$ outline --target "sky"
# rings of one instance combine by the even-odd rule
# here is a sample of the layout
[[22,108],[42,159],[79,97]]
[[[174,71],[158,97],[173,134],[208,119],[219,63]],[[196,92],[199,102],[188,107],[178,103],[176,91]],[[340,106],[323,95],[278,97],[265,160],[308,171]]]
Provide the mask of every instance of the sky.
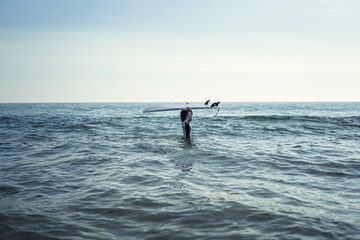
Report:
[[202,102],[208,99],[217,101],[360,101],[360,1],[354,0],[122,0],[0,0],[0,102]]

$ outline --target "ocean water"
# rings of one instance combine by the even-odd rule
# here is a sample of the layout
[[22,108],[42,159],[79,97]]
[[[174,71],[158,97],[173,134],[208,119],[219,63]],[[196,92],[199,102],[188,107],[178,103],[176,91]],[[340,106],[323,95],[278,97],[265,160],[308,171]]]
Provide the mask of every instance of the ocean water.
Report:
[[178,111],[142,114],[142,109],[155,104],[149,103],[51,103],[45,104],[0,104],[0,239],[360,239],[360,103],[225,103],[216,118],[213,110],[194,110],[191,141],[183,140]]

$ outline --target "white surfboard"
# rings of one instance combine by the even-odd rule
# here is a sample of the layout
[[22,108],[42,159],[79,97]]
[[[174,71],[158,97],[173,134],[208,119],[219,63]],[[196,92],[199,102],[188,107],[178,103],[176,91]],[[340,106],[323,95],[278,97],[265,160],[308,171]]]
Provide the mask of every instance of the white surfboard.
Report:
[[193,110],[196,109],[217,109],[221,108],[220,106],[216,106],[212,107],[208,106],[195,106],[188,105],[180,107],[168,106],[159,106],[149,107],[143,110],[143,113],[155,112],[166,111],[170,111],[185,110],[187,106],[188,107],[191,107],[189,108]]
[[190,107],[191,110],[200,109],[217,109],[217,111],[214,117],[216,117],[221,107],[219,106],[218,106],[220,102],[215,102],[210,105],[211,106],[208,105],[210,101],[211,100],[207,100],[204,105],[189,104],[189,103],[184,104],[180,104],[168,106],[157,106],[149,107],[143,110],[143,113],[155,112],[166,111],[175,111],[184,110],[188,107]]

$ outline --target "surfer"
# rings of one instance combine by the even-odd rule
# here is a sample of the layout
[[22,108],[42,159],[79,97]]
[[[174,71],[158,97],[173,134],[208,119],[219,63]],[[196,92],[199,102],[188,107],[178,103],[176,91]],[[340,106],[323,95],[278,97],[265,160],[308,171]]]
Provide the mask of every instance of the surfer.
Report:
[[180,116],[181,119],[184,136],[184,138],[189,139],[190,139],[191,133],[191,126],[190,122],[192,121],[192,116],[193,114],[191,109],[189,108],[191,107],[187,107],[186,109],[181,111]]

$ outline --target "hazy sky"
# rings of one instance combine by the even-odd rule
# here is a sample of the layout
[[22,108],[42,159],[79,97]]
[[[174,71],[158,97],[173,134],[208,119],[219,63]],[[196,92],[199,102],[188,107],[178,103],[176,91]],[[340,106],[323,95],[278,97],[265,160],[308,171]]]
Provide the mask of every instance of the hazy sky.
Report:
[[0,102],[67,102],[170,101],[203,101],[209,99],[221,101],[360,101],[360,1],[354,0],[101,0],[0,0]]

